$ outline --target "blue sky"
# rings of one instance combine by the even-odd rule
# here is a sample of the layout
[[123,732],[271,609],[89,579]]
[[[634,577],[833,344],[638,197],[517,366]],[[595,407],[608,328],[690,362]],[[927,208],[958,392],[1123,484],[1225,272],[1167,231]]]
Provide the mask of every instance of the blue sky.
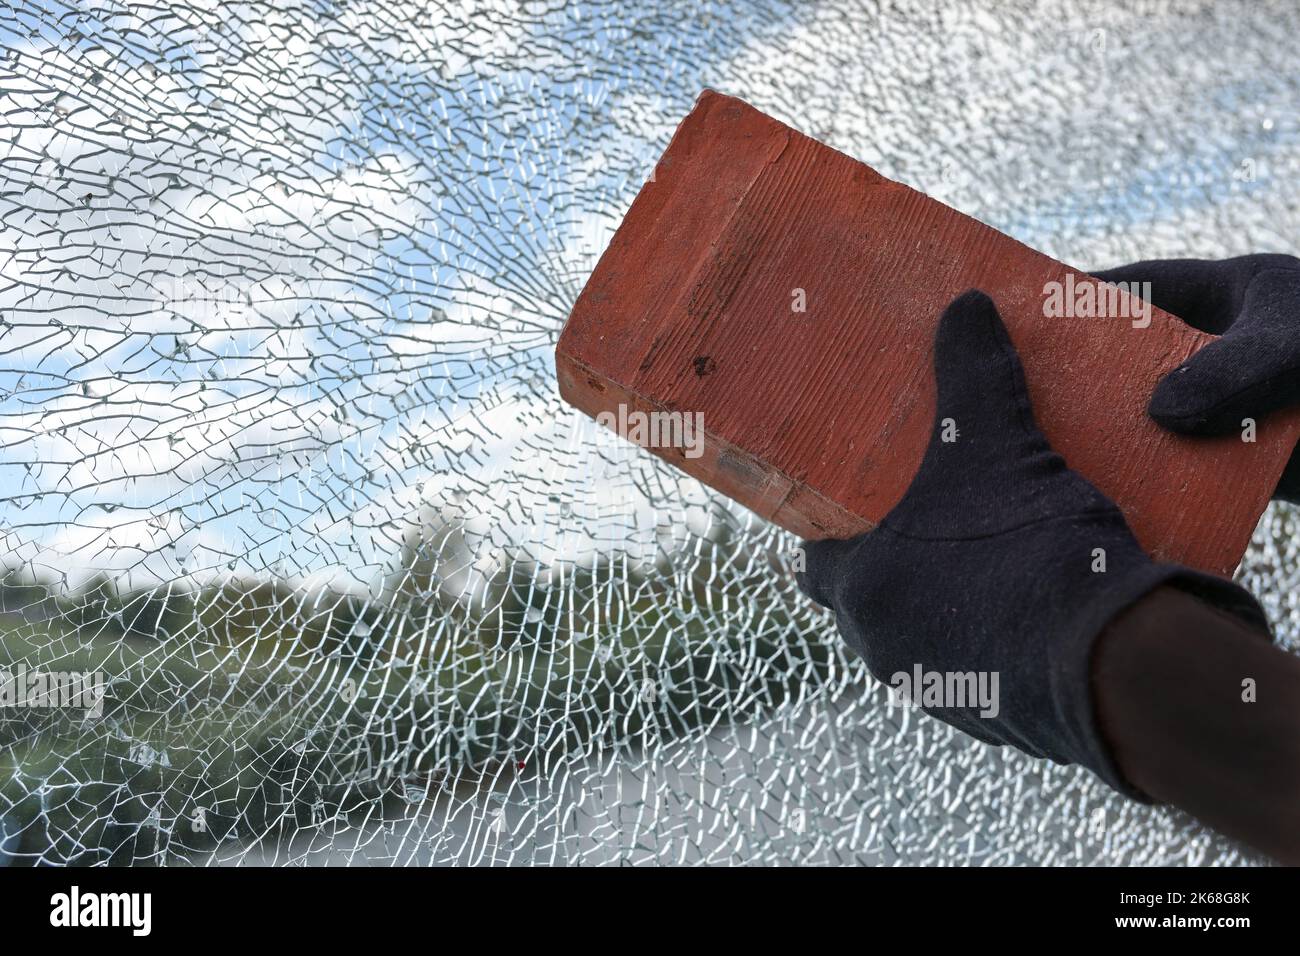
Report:
[[[0,12],[6,157],[0,211],[0,461],[0,551],[52,573],[134,569],[140,579],[227,573],[343,576],[359,587],[377,576],[423,509],[461,508],[495,547],[519,541],[551,558],[626,545],[677,497],[704,499],[651,461],[616,455],[554,397],[552,348],[565,314],[621,216],[698,91],[707,85],[743,95],[761,107],[1033,245],[1087,268],[1148,254],[1232,253],[1283,237],[1216,233],[1207,226],[1226,216],[1267,223],[1254,212],[1295,170],[1297,122],[1289,105],[1296,74],[1280,51],[1258,43],[1246,62],[1191,71],[1181,90],[1130,48],[1139,41],[1114,30],[1101,63],[1078,63],[1088,32],[1066,23],[1056,35],[991,38],[958,22],[941,46],[846,26],[820,5],[761,5],[759,20],[736,16],[737,4],[669,5],[620,12],[575,4],[555,13],[502,14],[488,1],[438,15],[421,4],[303,5],[268,20],[263,6],[201,4],[177,19],[107,7],[78,20],[67,5]],[[1170,43],[1188,43],[1177,23],[1155,26]],[[1170,103],[1185,114],[1178,124],[1151,122]],[[568,528],[554,511],[557,499],[570,503]],[[1055,97],[1053,91],[1082,84],[1083,96]]]

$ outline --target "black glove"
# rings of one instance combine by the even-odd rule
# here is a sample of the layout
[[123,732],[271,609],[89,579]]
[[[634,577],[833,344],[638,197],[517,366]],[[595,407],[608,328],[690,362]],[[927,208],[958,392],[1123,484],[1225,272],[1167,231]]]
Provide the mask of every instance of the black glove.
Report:
[[[1142,552],[1118,508],[1055,454],[1033,420],[1019,359],[991,299],[971,290],[949,305],[940,322],[934,351],[938,389],[935,430],[918,473],[904,497],[875,530],[850,540],[806,543],[806,571],[798,575],[799,586],[811,598],[834,611],[841,634],[877,678],[894,687],[894,674],[921,672],[998,674],[999,699],[996,716],[980,717],[980,706],[923,706],[927,712],[988,743],[1013,745],[1032,755],[1087,766],[1118,790],[1140,797],[1122,778],[1098,729],[1090,688],[1090,658],[1096,637],[1115,615],[1161,584],[1183,588],[1267,631],[1264,615],[1250,594],[1228,581],[1169,564],[1155,564]],[[956,441],[945,442],[945,418],[957,427]]]
[[[1225,434],[1243,428],[1243,418],[1257,419],[1273,411],[1300,403],[1300,260],[1288,255],[1262,254],[1217,261],[1192,259],[1145,261],[1095,273],[1096,278],[1109,282],[1150,283],[1150,302],[1198,329],[1223,336],[1207,345],[1157,384],[1148,412],[1159,424],[1178,433],[1200,435]],[[1293,453],[1274,496],[1300,503],[1300,463]]]

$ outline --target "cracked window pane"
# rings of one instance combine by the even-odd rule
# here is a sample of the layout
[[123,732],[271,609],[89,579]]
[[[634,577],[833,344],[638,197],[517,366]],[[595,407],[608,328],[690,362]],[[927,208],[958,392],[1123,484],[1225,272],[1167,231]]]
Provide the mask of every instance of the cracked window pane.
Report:
[[[838,642],[830,619],[798,595],[786,566],[797,541],[580,417],[556,397],[552,349],[570,307],[640,185],[702,87],[722,89],[1058,258],[1088,268],[1142,258],[1287,250],[1300,225],[1293,188],[1300,141],[1295,9],[1274,5],[1007,3],[729,3],[572,5],[535,2],[83,2],[0,0],[0,663],[12,671],[91,675],[78,706],[10,708],[0,723],[0,860],[17,863],[716,863],[1231,864],[1257,859],[1177,813],[1124,801],[1084,772],[985,747],[924,716],[898,708]],[[1295,516],[1276,504],[1262,522],[1239,577],[1260,596],[1287,646],[1296,648]]]

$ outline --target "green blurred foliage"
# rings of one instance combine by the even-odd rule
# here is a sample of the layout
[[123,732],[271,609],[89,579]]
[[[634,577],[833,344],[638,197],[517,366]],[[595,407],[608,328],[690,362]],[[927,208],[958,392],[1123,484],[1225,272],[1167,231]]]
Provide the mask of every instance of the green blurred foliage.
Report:
[[506,555],[486,573],[471,573],[473,548],[451,524],[429,514],[408,534],[393,569],[370,597],[276,581],[230,580],[188,591],[173,586],[123,593],[101,577],[68,596],[13,574],[0,580],[0,667],[105,673],[109,686],[102,718],[58,710],[0,711],[0,810],[7,832],[19,832],[16,859],[109,864],[156,862],[209,850],[226,840],[256,841],[398,800],[405,785],[436,786],[467,768],[636,744],[707,730],[721,720],[742,720],[796,696],[815,671],[834,665],[827,645],[799,640],[791,588],[773,594],[773,558],[743,552],[721,511],[689,572],[616,560],[542,570],[520,554]]

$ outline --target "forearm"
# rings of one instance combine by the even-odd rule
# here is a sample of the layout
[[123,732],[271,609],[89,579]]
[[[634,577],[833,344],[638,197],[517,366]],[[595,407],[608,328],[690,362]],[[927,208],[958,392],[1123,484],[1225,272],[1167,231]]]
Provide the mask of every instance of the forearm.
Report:
[[[1126,779],[1157,801],[1178,806],[1213,828],[1264,851],[1282,862],[1300,865],[1300,658],[1275,648],[1247,624],[1173,587],[1162,587],[1116,618],[1098,640],[1092,663],[1096,707],[1102,730]],[[1245,680],[1254,681],[1253,703],[1246,700]]]

